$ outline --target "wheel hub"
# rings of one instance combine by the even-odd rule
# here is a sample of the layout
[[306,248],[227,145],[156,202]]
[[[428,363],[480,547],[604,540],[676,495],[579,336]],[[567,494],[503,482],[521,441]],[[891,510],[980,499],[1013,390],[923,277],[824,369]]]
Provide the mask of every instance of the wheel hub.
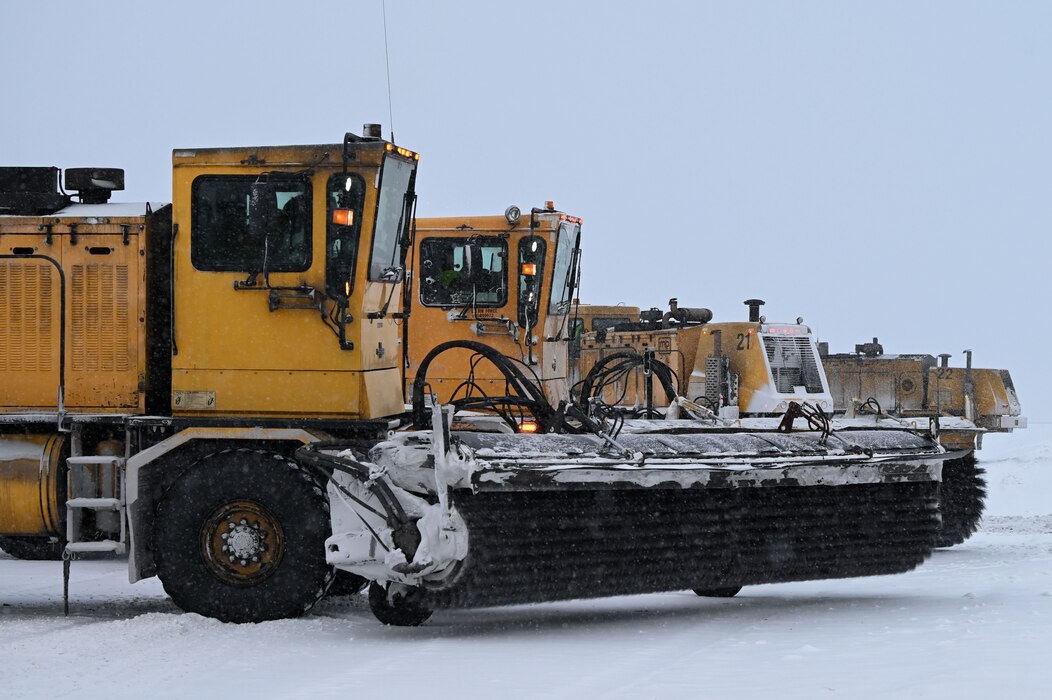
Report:
[[284,554],[285,542],[280,522],[264,506],[252,501],[234,501],[218,507],[206,521],[201,532],[201,552],[208,569],[222,581],[235,585],[254,585],[271,574],[276,569]]

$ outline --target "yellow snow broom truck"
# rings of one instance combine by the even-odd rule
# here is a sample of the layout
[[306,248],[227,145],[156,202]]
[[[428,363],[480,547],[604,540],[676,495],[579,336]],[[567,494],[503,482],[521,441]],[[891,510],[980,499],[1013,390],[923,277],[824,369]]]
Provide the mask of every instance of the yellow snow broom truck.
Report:
[[[698,430],[690,420],[618,425],[563,403],[553,406],[522,366],[477,340],[454,341],[494,362],[506,379],[507,405],[532,415],[533,435],[505,415],[460,414],[429,400],[425,357],[413,381],[413,411],[404,410],[406,339],[418,345],[404,299],[426,272],[409,268],[418,156],[381,138],[378,126],[336,144],[174,150],[171,205],[109,203],[109,194],[123,187],[122,171],[103,169],[5,168],[0,173],[0,544],[15,557],[65,559],[65,565],[82,552],[127,552],[130,581],[157,575],[177,606],[224,621],[256,621],[301,615],[326,593],[337,569],[368,579],[370,606],[379,619],[390,624],[420,624],[437,608],[494,605],[691,588],[703,595],[727,595],[753,583],[894,573],[912,569],[930,555],[939,521],[937,493],[944,450],[922,431],[826,433],[802,425],[768,433]],[[464,241],[469,289],[486,289],[488,241]],[[562,224],[554,224],[536,236],[558,248]],[[504,324],[531,333],[529,311]]]

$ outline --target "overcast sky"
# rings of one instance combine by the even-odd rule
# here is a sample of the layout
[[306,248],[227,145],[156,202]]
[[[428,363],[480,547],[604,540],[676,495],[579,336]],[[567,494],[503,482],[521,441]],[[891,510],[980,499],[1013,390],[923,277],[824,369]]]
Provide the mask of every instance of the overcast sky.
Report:
[[[552,198],[560,209],[585,218],[584,301],[663,307],[675,295],[682,305],[711,307],[719,320],[745,319],[745,298],[762,297],[769,320],[804,319],[837,352],[878,335],[887,352],[955,353],[951,364],[963,364],[962,349],[974,349],[976,366],[1009,368],[1029,418],[1052,421],[1049,317],[1052,202],[1052,2],[998,2],[477,2],[426,3],[389,0],[386,7],[395,141],[421,153],[420,215],[497,214],[513,203],[525,209]],[[390,127],[381,2],[180,2],[0,2],[0,165],[119,166],[127,170],[125,200],[170,200],[171,150],[186,147],[336,142],[368,121]]]

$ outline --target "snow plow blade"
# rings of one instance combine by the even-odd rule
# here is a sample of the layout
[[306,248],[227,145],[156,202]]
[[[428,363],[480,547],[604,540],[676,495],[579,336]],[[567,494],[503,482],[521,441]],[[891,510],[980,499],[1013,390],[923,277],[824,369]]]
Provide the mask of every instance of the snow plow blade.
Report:
[[[396,434],[369,453],[370,489],[384,482],[405,509],[404,522],[418,522],[413,538],[405,537],[405,524],[378,521],[379,502],[374,499],[372,516],[359,505],[370,502],[370,494],[344,477],[342,486],[330,487],[335,535],[327,543],[330,563],[366,577],[415,589],[417,603],[432,608],[489,606],[689,589],[724,589],[753,584],[900,573],[915,568],[932,552],[939,524],[938,487],[944,451],[931,439],[906,431],[853,431],[823,444],[818,433],[628,434],[617,438],[619,453],[600,437],[581,435],[532,435],[436,431]],[[370,522],[365,534],[358,522]]]

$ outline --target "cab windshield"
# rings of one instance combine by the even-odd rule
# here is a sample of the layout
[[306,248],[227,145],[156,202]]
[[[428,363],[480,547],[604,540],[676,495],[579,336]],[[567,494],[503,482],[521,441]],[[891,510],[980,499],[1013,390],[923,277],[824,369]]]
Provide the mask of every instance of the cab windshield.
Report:
[[576,260],[579,244],[580,227],[578,223],[565,222],[560,225],[553,267],[552,284],[549,313],[554,314],[565,314],[569,310],[576,281]]

